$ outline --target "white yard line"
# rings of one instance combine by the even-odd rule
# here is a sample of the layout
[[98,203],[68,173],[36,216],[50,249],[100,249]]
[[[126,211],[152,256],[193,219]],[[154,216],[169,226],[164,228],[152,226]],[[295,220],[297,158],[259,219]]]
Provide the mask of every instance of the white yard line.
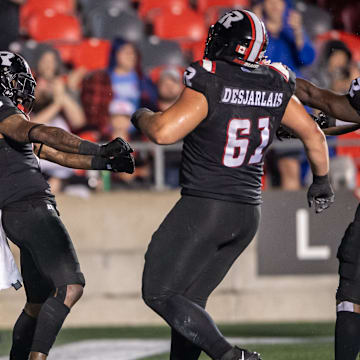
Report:
[[[170,348],[170,344],[169,340],[135,339],[120,339],[118,340],[89,340],[72,343],[56,347],[52,350],[48,358],[50,360],[115,360],[133,360],[158,354],[168,352]],[[253,344],[292,344],[329,342],[334,341],[332,337],[280,337],[264,337],[260,338],[256,337],[248,338],[228,338],[231,343],[240,345]],[[8,357],[0,357],[0,360],[8,360]]]

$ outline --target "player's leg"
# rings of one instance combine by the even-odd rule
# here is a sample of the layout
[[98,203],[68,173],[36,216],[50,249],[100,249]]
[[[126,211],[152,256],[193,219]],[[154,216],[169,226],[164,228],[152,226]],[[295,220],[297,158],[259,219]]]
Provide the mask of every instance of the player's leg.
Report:
[[46,359],[48,353],[53,344],[60,329],[71,308],[81,296],[83,291],[84,281],[72,242],[53,205],[44,201],[33,201],[21,206],[21,210],[15,207],[6,209],[3,213],[3,220],[4,228],[9,238],[15,243],[19,243],[28,250],[41,276],[49,283],[52,290],[51,294],[44,302],[38,315],[31,348],[30,360],[41,359]]
[[[237,213],[240,218],[246,221],[247,226],[243,226],[235,238],[221,246],[193,284],[187,289],[184,296],[201,306],[205,308],[207,300],[210,295],[220,283],[226,275],[234,262],[248,246],[255,234],[257,229],[260,217],[259,208],[243,204],[241,208],[237,207]],[[180,334],[172,330],[170,360],[197,360],[202,350],[193,344]],[[223,234],[223,229],[218,228],[216,236],[220,238]]]
[[338,257],[340,264],[339,269],[340,281],[336,297],[337,299],[337,315],[335,333],[335,360],[355,360],[360,350],[360,204],[356,212],[354,221],[348,226],[338,251]]
[[12,344],[10,355],[10,360],[28,360],[39,313],[43,302],[47,299],[51,291],[50,285],[42,276],[37,269],[33,261],[30,253],[26,249],[22,248],[20,251],[20,255],[21,267],[27,301],[22,312],[17,320],[13,329]]
[[[210,261],[224,244],[224,239],[229,242],[239,233],[237,228],[234,234],[234,223],[238,228],[240,223],[248,224],[248,218],[241,218],[237,211],[238,207],[233,203],[194,197],[183,197],[176,205],[166,218],[154,235],[147,251],[143,279],[143,297],[147,305],[149,306],[167,321],[171,327],[195,345],[199,347],[215,359],[221,359],[232,347],[221,334],[207,312],[195,302],[183,295],[199,277]],[[217,229],[222,229],[220,238],[216,234]],[[234,204],[233,208],[228,204]]]

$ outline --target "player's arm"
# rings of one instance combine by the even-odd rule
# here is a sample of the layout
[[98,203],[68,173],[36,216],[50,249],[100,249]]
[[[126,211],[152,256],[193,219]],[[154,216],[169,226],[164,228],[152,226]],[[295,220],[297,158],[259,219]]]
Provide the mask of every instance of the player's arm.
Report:
[[183,138],[200,124],[202,120],[206,118],[208,111],[208,104],[205,96],[201,93],[189,88],[185,88],[177,102],[164,112],[159,112],[155,113],[147,109],[143,108],[136,111],[133,115],[131,120],[135,126],[143,132],[152,141],[160,145],[171,144],[175,143]]
[[101,156],[83,155],[64,152],[58,150],[42,144],[34,144],[34,152],[39,158],[50,161],[69,168],[92,170],[107,170],[115,172],[125,172],[130,174],[134,172],[134,161],[133,157],[130,153],[126,156],[106,158]]
[[345,125],[335,126],[327,128],[322,129],[325,135],[330,136],[334,136],[346,134],[357,130],[360,129],[360,124],[355,124],[351,125]]
[[325,136],[324,134],[315,122],[314,122],[300,102],[294,97],[292,97],[286,109],[284,116],[282,120],[282,124],[291,129],[303,143],[310,163],[313,174],[313,183],[310,187],[308,193],[308,201],[310,207],[315,201],[315,211],[318,213],[329,207],[334,200],[334,195],[328,178],[329,164],[328,149]]
[[303,79],[297,78],[296,81],[296,89],[295,94],[300,100],[304,104],[311,107],[322,110],[326,114],[338,119],[349,122],[360,123],[360,115],[350,103],[347,96],[338,94],[332,91],[320,88],[308,81]]
[[27,120],[25,116],[17,113],[7,117],[0,122],[0,133],[16,141],[26,143],[41,143],[60,151],[77,154],[89,155],[112,156],[126,154],[132,152],[130,145],[125,141],[119,138],[115,139],[109,143],[104,145],[100,145],[83,139],[60,128],[35,123]]

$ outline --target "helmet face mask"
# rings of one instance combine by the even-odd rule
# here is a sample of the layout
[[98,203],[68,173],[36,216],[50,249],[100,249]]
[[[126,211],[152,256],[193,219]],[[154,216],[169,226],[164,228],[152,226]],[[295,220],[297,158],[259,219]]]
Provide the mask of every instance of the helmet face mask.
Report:
[[257,68],[264,57],[268,41],[267,33],[264,24],[256,15],[249,11],[243,10],[234,10],[227,13],[218,20],[219,21],[210,27],[205,49],[204,57],[210,60],[223,60],[236,63],[251,68]]
[[26,61],[19,55],[6,51],[2,51],[0,54],[0,94],[11,99],[15,106],[23,108],[26,113],[30,113],[32,109],[35,98],[34,94],[35,92],[36,82]]

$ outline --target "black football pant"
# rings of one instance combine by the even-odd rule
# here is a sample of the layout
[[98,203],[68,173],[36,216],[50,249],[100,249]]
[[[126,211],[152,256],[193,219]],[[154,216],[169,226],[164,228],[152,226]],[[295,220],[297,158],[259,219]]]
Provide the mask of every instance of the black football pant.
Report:
[[183,196],[170,212],[153,236],[145,256],[145,264],[143,276],[143,296],[145,303],[166,320],[172,329],[171,353],[170,360],[194,360],[198,358],[202,349],[213,359],[220,359],[224,353],[231,349],[230,345],[219,331],[208,313],[204,310],[208,297],[225,276],[233,263],[249,244],[257,231],[260,218],[260,206],[197,197]]
[[20,248],[21,273],[23,278],[28,303],[43,303],[55,289],[68,284],[76,284],[85,285],[84,277],[80,270],[79,264],[72,241],[59,216],[54,203],[49,200],[41,199],[31,199],[22,201],[6,206],[2,211],[2,221],[3,227],[8,238]]
[[[14,327],[13,334],[13,342],[10,359],[22,360],[28,359],[30,351],[40,352],[47,355],[70,309],[63,302],[66,295],[66,286],[73,284],[85,285],[84,277],[81,272],[77,257],[71,240],[61,220],[54,204],[51,200],[41,199],[29,199],[6,206],[2,211],[2,223],[7,237],[20,248],[21,271],[23,277],[25,290],[28,303],[43,304],[37,320],[32,318],[24,312],[19,317]],[[58,290],[57,295],[53,297],[56,287]]]

